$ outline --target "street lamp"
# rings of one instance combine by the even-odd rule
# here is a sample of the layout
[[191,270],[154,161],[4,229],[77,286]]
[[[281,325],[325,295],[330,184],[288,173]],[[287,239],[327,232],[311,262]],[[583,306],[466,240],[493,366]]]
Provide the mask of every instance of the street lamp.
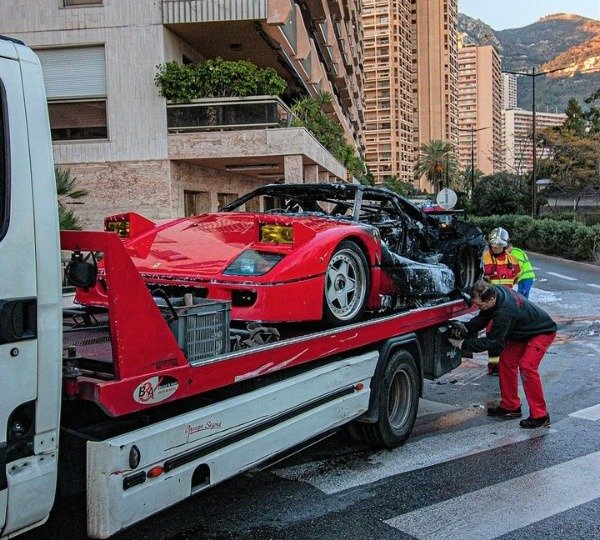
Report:
[[537,158],[536,145],[536,100],[535,85],[536,77],[564,70],[564,68],[559,68],[541,72],[536,72],[536,68],[534,66],[531,73],[527,72],[503,71],[503,73],[531,77],[532,81],[532,146],[533,150],[532,155],[532,217],[536,218],[537,200],[536,171]]
[[471,175],[470,181],[471,187],[470,192],[471,190],[471,198],[472,200],[474,189],[474,135],[476,132],[491,128],[493,126],[487,126],[479,128],[475,128],[473,124],[466,128],[458,128],[459,131],[469,131],[471,134],[471,170],[470,177]]

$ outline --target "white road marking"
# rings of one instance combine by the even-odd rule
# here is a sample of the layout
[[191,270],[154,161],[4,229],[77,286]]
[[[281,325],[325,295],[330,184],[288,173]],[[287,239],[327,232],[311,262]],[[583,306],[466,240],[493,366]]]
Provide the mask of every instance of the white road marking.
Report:
[[446,540],[451,537],[463,540],[483,540],[495,538],[596,499],[600,496],[600,451],[531,473],[389,519],[385,523],[407,534],[423,540]]
[[600,420],[600,404],[598,405],[592,406],[575,412],[568,415],[574,417],[581,418],[594,421]]
[[368,484],[403,473],[423,468],[520,442],[532,438],[546,435],[554,430],[546,428],[530,430],[520,429],[517,420],[504,421],[490,419],[488,423],[464,430],[427,437],[413,441],[409,440],[405,445],[394,450],[374,453],[365,461],[348,465],[335,462],[319,461],[302,464],[274,471],[277,475],[287,479],[307,482],[327,494],[331,494]]
[[591,287],[597,288],[600,289],[600,285],[599,284],[591,283],[586,284]]
[[572,277],[557,273],[551,272],[547,272],[545,273],[563,279],[570,281],[577,281],[577,279]]

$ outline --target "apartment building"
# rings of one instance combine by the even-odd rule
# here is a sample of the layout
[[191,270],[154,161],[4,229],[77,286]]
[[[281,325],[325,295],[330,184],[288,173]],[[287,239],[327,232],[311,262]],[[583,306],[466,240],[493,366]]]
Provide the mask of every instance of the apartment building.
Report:
[[517,76],[514,74],[502,73],[502,107],[504,110],[513,109],[517,109]]
[[386,176],[395,176],[404,181],[412,181],[414,160],[412,98],[411,4],[409,0],[363,0],[362,16],[364,36],[365,114],[366,161],[377,182],[382,182]]
[[[458,139],[456,97],[457,4],[455,0],[363,0],[362,15],[364,34],[365,118],[366,161],[377,182],[383,182],[387,176],[394,176],[405,181],[413,181],[413,169],[420,145],[436,138],[456,143]],[[425,178],[415,181],[416,188],[431,191],[433,186]]]
[[[214,101],[200,100],[183,111],[161,98],[153,82],[159,64],[172,60],[184,63],[219,57],[229,60],[249,60],[261,67],[273,67],[288,83],[288,96],[329,92],[334,98],[329,111],[343,127],[347,140],[364,149],[364,114],[362,103],[362,25],[359,11],[360,1],[224,0],[24,0],[0,4],[1,33],[20,39],[39,53],[44,73],[56,164],[70,170],[80,188],[90,191],[83,204],[74,208],[85,227],[101,228],[103,215],[134,210],[154,220],[213,210],[250,189],[269,182],[338,181],[348,180],[346,169],[304,128],[288,127],[289,104],[270,97]],[[238,120],[213,126],[201,122],[208,106],[214,111],[231,110]]]
[[487,175],[502,171],[503,166],[502,143],[502,78],[500,58],[495,48],[490,45],[481,46],[473,45],[466,45],[458,50],[458,104],[459,134],[458,155],[460,168],[464,170],[473,166]]
[[[533,166],[533,147],[532,143],[533,127],[533,112],[521,109],[503,110],[505,130],[505,163],[506,169],[516,174],[523,174],[532,170]],[[562,125],[568,117],[563,113],[552,113],[536,111],[536,131],[549,127]],[[547,157],[544,149],[538,148],[536,155],[536,159]]]
[[[458,114],[457,91],[458,57],[457,49],[458,35],[458,11],[457,0],[411,0],[412,46],[413,100],[413,142],[416,153],[421,144],[438,139],[458,144]],[[418,181],[418,188],[430,191],[433,187],[423,178]]]

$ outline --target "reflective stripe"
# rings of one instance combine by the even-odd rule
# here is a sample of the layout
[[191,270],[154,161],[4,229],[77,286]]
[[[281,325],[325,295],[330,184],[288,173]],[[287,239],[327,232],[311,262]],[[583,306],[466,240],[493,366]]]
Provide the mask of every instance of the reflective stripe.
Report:
[[535,275],[532,264],[529,259],[525,251],[521,250],[523,249],[512,247],[510,254],[514,256],[519,262],[521,270],[520,274],[518,276],[518,282],[526,279],[534,279]]
[[483,253],[484,273],[485,278],[491,283],[495,285],[503,285],[512,286],[515,282],[520,270],[520,266],[517,258],[505,251],[498,257],[488,250]]

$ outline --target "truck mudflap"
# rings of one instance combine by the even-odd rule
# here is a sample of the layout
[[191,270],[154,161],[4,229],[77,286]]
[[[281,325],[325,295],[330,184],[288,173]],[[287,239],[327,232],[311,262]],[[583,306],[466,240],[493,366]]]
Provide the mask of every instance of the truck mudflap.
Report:
[[101,442],[87,442],[87,499],[88,533],[93,538],[105,538],[188,497],[254,466],[305,441],[339,426],[363,414],[369,405],[370,385],[379,357],[376,350],[339,360],[264,387]]

